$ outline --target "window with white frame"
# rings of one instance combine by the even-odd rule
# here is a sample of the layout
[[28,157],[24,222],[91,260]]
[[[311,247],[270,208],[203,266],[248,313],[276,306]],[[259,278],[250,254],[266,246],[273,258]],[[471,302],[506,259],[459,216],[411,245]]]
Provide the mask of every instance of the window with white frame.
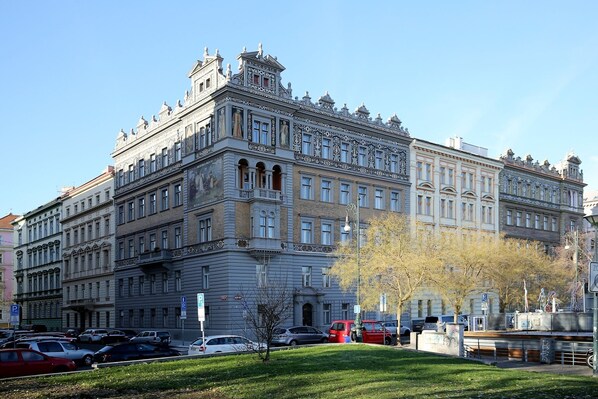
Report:
[[312,244],[313,242],[313,222],[308,220],[303,220],[301,223],[301,243],[308,244]]
[[312,189],[313,183],[313,178],[308,176],[302,176],[301,179],[301,199],[313,199],[313,193]]
[[212,228],[211,217],[204,217],[198,221],[199,234],[198,235],[198,242],[207,242],[212,240]]
[[182,205],[182,188],[181,184],[178,184],[174,185],[174,202],[173,206],[178,206]]
[[270,145],[270,124],[268,121],[260,119],[254,117],[253,122],[253,129],[252,140],[253,142],[265,145]]
[[168,231],[166,230],[162,230],[161,233],[161,247],[162,249],[166,249],[169,248],[168,241]]
[[139,178],[141,178],[145,176],[145,159],[140,159],[138,162],[138,170]]
[[145,238],[144,236],[140,236],[139,238],[138,236],[138,252],[139,254],[144,253],[146,249],[145,242]]
[[257,265],[256,266],[256,282],[258,287],[262,287],[266,285],[267,283],[267,266],[263,264],[259,264]]
[[181,227],[175,227],[174,232],[174,248],[181,248],[182,246],[182,234]]
[[548,222],[548,216],[543,216],[543,230],[548,231],[549,227]]
[[522,213],[521,211],[517,211],[516,214],[516,225],[517,227],[521,227],[522,225]]
[[349,241],[350,237],[350,231],[346,231],[344,222],[343,221],[340,225],[340,242],[342,243],[346,243]]
[[304,133],[302,136],[302,154],[309,155],[313,155],[312,135],[310,134]]
[[552,231],[555,232],[557,231],[557,221],[556,217],[552,217]]
[[332,202],[332,181],[327,179],[322,179],[321,182],[321,196],[320,200],[323,202]]
[[166,147],[161,150],[161,165],[163,168],[168,166],[169,162],[168,154],[168,150]]
[[507,210],[506,219],[506,223],[507,225],[511,225],[513,224],[512,217],[512,210]]
[[152,173],[156,171],[157,170],[157,166],[156,155],[155,153],[151,154],[150,155],[150,173]]
[[270,211],[261,210],[259,216],[259,237],[266,238],[274,238],[275,234],[275,216],[274,212]]
[[153,251],[156,249],[156,235],[155,233],[151,233],[149,236],[149,242],[150,250]]
[[[130,183],[134,181],[134,165],[130,164],[128,168],[128,182]],[[82,211],[84,208],[84,204],[82,201]]]
[[375,189],[375,201],[374,205],[375,209],[384,209],[384,191],[381,189]]
[[329,159],[331,158],[331,140],[328,138],[322,138],[322,158]]
[[322,221],[321,226],[321,244],[324,245],[332,245],[332,222],[328,221]]
[[389,159],[389,166],[390,172],[394,173],[398,173],[398,155],[396,154],[390,154]]
[[157,198],[156,193],[152,193],[150,194],[149,195],[149,214],[155,214],[157,211]]
[[311,287],[312,283],[312,267],[310,266],[303,266],[302,269],[302,286],[305,287]]
[[165,188],[161,190],[161,210],[163,211],[168,209],[169,207],[168,188]]

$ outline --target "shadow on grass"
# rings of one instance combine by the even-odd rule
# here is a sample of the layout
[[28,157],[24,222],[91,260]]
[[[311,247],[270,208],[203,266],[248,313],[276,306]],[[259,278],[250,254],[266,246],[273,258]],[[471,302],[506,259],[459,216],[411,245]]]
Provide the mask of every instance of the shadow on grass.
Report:
[[[33,379],[27,382],[7,381],[0,386],[3,399],[10,399],[17,388],[26,386],[28,392],[40,394],[36,396],[17,396],[21,399],[39,397],[96,397],[100,398],[117,397],[175,397],[186,392],[195,392],[197,397],[222,398],[259,398],[264,397],[287,398],[337,398],[344,396],[363,398],[412,398],[429,396],[443,398],[592,398],[598,390],[598,383],[586,377],[563,376],[504,370],[470,361],[420,352],[362,345],[325,345],[316,347],[274,352],[270,362],[264,364],[253,355],[238,355],[111,368],[78,375]],[[60,396],[55,388],[73,386],[77,396]]]

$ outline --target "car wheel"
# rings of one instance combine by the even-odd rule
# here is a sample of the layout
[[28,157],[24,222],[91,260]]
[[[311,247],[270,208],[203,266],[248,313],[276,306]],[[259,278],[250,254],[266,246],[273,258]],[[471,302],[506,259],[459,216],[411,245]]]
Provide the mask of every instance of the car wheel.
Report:
[[384,343],[385,341],[385,345],[390,345],[391,343],[391,339],[390,337],[386,337]]
[[93,358],[92,355],[87,355],[83,357],[82,362],[85,366],[91,366],[93,362]]
[[594,357],[593,350],[589,350],[587,354],[586,361],[587,366],[591,368],[592,370],[594,367]]
[[355,332],[351,332],[350,338],[351,340],[351,342],[356,342],[357,340],[357,336]]
[[322,338],[320,342],[323,343],[328,343],[328,338]]
[[407,329],[407,331],[406,329],[403,335],[405,336],[409,336],[411,332],[411,331]]
[[291,340],[293,341],[290,341],[289,345],[292,347],[293,347],[297,346],[298,342],[295,340]]

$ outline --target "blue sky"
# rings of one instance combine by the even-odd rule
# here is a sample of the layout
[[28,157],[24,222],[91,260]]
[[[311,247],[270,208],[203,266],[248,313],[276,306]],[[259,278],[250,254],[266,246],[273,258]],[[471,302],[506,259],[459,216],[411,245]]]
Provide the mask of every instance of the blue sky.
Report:
[[557,163],[573,150],[581,159],[588,191],[598,189],[598,19],[598,1],[557,1],[543,0],[511,1],[310,1],[292,2],[114,1],[18,1],[0,0],[0,133],[2,148],[0,214],[28,212],[58,196],[61,187],[80,185],[100,174],[110,162],[118,130],[130,131],[142,115],[147,119],[158,112],[162,103],[175,104],[191,86],[186,75],[207,46],[211,55],[216,49],[236,71],[237,57],[244,47],[253,52],[261,42],[265,53],[274,56],[284,65],[283,83],[291,82],[294,96],[302,97],[307,90],[314,101],[328,91],[339,109],[346,103],[351,112],[364,103],[374,118],[379,112],[385,121],[395,112],[414,137],[443,144],[451,136],[460,135],[466,142],[488,148],[490,157],[497,157],[509,148],[522,158],[529,154],[536,160]]

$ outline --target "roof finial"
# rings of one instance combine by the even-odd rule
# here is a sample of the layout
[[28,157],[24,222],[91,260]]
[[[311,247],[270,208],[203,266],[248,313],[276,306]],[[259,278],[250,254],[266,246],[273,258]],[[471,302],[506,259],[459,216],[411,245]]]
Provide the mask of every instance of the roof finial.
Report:
[[262,58],[261,57],[263,56],[263,52],[262,43],[259,43],[258,46],[258,57]]
[[204,50],[204,59],[206,59],[209,55],[208,51],[208,47],[205,47]]

